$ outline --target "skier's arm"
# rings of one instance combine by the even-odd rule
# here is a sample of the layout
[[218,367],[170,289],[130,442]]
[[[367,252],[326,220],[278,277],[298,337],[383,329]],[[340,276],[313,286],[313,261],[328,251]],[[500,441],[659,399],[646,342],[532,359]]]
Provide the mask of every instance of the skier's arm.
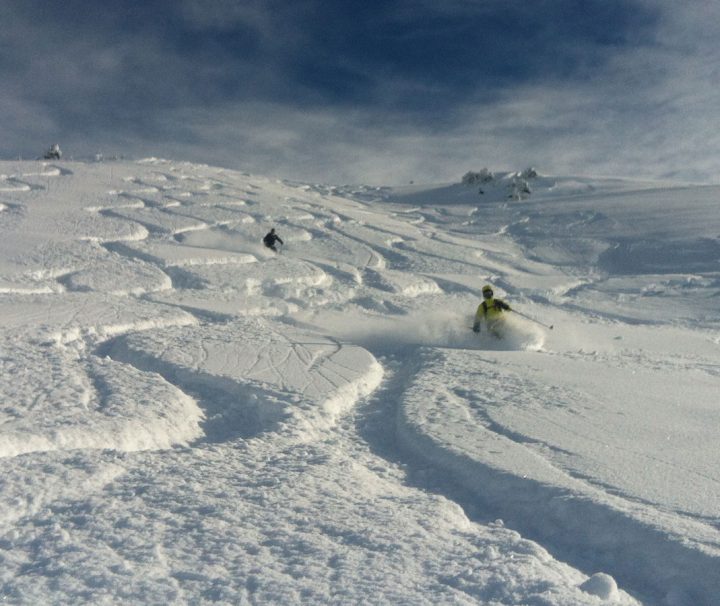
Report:
[[502,309],[504,310],[511,311],[511,308],[508,304],[501,300],[496,300],[496,305]]
[[279,241],[283,246],[284,244],[284,243],[282,239],[278,236],[276,236],[277,241]]

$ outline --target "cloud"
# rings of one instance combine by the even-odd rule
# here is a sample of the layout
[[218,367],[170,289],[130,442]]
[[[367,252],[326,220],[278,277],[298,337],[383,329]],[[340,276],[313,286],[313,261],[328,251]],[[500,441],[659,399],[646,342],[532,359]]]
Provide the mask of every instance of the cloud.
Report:
[[536,165],[542,171],[684,176],[714,181],[720,143],[713,127],[719,119],[717,40],[720,12],[716,2],[702,1],[704,12],[684,3],[614,0],[523,2],[518,0],[331,3],[309,0],[288,3],[277,0],[152,0],[98,5],[77,0],[48,4],[39,0],[7,0],[0,9],[4,26],[0,31],[0,156],[35,155],[56,139],[74,156],[95,154],[162,155],[308,180],[387,182],[430,179],[454,179],[467,170],[487,166],[496,170]]

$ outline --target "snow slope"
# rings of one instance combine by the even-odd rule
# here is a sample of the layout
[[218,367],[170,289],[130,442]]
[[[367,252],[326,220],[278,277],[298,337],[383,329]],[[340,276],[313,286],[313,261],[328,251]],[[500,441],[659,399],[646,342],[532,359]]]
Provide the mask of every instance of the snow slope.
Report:
[[[0,162],[1,485],[0,596],[10,604],[228,603],[517,604],[714,604],[720,592],[720,448],[716,445],[720,414],[720,188],[672,184],[503,174],[480,186],[339,187],[286,182],[205,166],[152,159],[113,163]],[[469,330],[485,282],[513,306],[504,340]],[[261,237],[274,225],[285,242],[278,256],[261,246]]]

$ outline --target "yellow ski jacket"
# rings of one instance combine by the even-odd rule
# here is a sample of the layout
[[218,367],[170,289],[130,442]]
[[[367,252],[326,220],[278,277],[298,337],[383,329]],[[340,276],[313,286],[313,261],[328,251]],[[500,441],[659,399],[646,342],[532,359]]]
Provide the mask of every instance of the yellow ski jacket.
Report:
[[505,311],[512,311],[509,305],[500,299],[491,298],[481,302],[477,309],[475,319],[477,323],[484,318],[488,322],[496,319]]

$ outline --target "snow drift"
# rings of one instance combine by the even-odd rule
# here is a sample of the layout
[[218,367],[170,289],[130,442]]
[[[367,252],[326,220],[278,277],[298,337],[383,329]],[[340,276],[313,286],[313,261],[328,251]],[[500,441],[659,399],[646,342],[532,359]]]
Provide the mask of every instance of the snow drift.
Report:
[[[167,603],[180,602],[544,604],[713,604],[718,594],[720,492],[717,439],[720,337],[717,188],[518,173],[496,174],[488,181],[402,188],[297,184],[205,166],[152,159],[136,163],[0,162],[0,395],[0,460],[3,464],[0,592],[9,603]],[[505,339],[470,330],[483,283],[525,316],[509,313]],[[287,243],[276,256],[260,243],[271,226]]]

